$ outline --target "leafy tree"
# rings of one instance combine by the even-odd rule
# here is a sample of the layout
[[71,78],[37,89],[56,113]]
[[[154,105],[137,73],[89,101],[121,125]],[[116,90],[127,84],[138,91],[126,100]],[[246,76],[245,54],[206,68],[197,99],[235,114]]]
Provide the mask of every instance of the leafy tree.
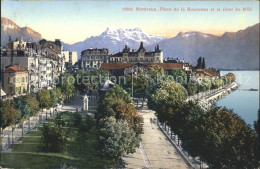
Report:
[[123,120],[118,120],[118,121],[113,117],[107,117],[105,118],[100,120],[99,127],[99,135],[98,139],[100,148],[105,155],[110,157],[115,161],[119,161],[123,153],[133,153],[136,151],[136,147],[139,147],[139,144],[141,140],[140,136],[135,133],[128,125],[128,123]]
[[37,98],[39,102],[39,107],[42,109],[47,108],[48,110],[51,106],[51,96],[49,91],[45,89],[40,90],[37,94]]
[[163,82],[160,86],[151,97],[151,100],[147,100],[151,102],[150,105],[154,105],[153,108],[156,112],[158,119],[163,122],[167,122],[170,123],[169,119],[176,110],[177,112],[179,108],[180,108],[187,97],[187,92],[185,88],[178,84],[174,82]]
[[141,134],[142,130],[142,117],[137,113],[134,105],[131,100],[129,95],[119,86],[115,86],[115,87],[109,89],[105,97],[101,102],[98,107],[97,114],[96,112],[97,123],[98,123],[100,119],[107,117],[114,117],[118,120],[121,119],[127,121],[130,127],[133,128],[136,133]]
[[43,146],[43,150],[49,152],[60,152],[64,151],[67,145],[66,131],[63,128],[56,126],[51,127],[50,125],[46,124],[44,124],[42,128],[42,134]]
[[82,123],[83,119],[81,114],[77,112],[75,113],[73,113],[72,118],[73,126],[75,127],[79,127]]
[[61,113],[58,113],[54,120],[56,126],[61,127],[65,126],[65,120],[63,118]]
[[62,89],[58,87],[56,88],[56,92],[58,99],[58,101],[62,101],[63,97],[61,90]]
[[178,83],[182,84],[182,85],[187,83],[187,73],[183,70],[170,70],[168,73],[168,75],[173,76],[175,82]]
[[16,107],[21,113],[22,118],[26,118],[26,119],[31,116],[36,115],[34,114],[38,113],[39,109],[39,103],[35,94],[28,94],[30,95],[20,96],[16,99],[15,98]]
[[195,95],[197,93],[198,89],[198,84],[196,83],[188,83],[187,86],[187,91],[189,95]]
[[126,81],[126,85],[125,83],[124,87],[128,93],[132,93],[132,80],[133,82],[133,89],[134,97],[138,97],[139,98],[145,95],[147,91],[148,87],[149,80],[146,76],[142,75],[138,75],[133,77],[133,81],[132,78],[132,76],[127,76]]
[[50,102],[50,107],[55,107],[57,105],[59,98],[58,94],[56,89],[53,89],[49,90],[49,91],[51,99]]
[[58,86],[61,90],[61,92],[68,98],[66,99],[70,99],[73,96],[75,88],[74,86],[75,82],[75,79],[73,75],[69,73],[65,73],[61,75],[60,78]]
[[259,147],[257,137],[255,132],[237,115],[232,112],[232,110],[228,110],[224,108],[215,107],[205,114],[200,120],[200,127],[199,125],[196,134],[200,137],[195,137],[201,144],[202,148],[200,152],[202,158],[207,161],[211,168],[217,168],[215,169],[223,168],[227,169],[234,168],[257,168],[258,164],[258,157],[259,159],[258,151]]
[[0,106],[1,122],[1,127],[3,128],[8,126],[11,125],[15,124],[17,121],[19,116],[19,112],[18,111],[15,107],[14,101],[13,100],[9,100],[3,101],[1,99],[0,104],[1,108]]

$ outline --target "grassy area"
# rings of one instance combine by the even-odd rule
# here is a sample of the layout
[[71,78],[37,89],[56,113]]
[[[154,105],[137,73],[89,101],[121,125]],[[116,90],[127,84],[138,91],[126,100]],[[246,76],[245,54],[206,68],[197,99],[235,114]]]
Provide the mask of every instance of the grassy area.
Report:
[[[42,168],[40,169],[49,168],[60,168],[61,165],[65,164],[69,166],[80,168],[103,168],[112,164],[112,160],[103,157],[97,149],[95,144],[96,142],[96,129],[93,124],[93,128],[88,132],[79,132],[77,128],[71,127],[73,128],[65,127],[70,131],[68,135],[68,145],[66,151],[62,153],[55,153],[45,152],[41,151],[42,140],[41,139],[41,133],[40,127],[35,131],[31,131],[28,136],[21,138],[22,144],[17,144],[12,146],[12,152],[8,153],[1,153],[1,166],[5,168]],[[62,117],[67,122],[72,118],[71,113],[65,112]],[[47,121],[54,126],[54,121],[55,120],[51,119]]]

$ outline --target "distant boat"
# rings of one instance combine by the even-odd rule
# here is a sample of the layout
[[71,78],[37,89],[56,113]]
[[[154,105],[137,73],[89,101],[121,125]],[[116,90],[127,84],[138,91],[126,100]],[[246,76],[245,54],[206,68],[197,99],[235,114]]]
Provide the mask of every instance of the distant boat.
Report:
[[254,89],[252,88],[247,91],[258,91],[258,89]]

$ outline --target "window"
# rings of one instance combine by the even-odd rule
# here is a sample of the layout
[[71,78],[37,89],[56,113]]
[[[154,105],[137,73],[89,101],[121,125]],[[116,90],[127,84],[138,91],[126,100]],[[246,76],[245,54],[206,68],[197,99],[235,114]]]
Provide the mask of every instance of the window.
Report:
[[12,77],[8,77],[8,84],[12,84]]
[[22,78],[22,82],[25,82],[25,78],[23,76]]

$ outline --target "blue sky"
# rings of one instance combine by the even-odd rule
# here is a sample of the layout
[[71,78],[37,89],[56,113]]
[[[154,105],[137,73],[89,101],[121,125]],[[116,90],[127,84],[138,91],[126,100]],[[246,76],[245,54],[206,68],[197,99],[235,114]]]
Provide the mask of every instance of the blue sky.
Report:
[[[231,1],[227,2],[221,1],[155,1],[109,1],[105,2],[99,1],[16,1],[1,1],[1,16],[12,20],[20,26],[27,26],[42,34],[44,38],[52,40],[58,38],[68,43],[74,43],[86,39],[87,37],[99,35],[107,28],[140,28],[145,32],[155,35],[163,35],[171,38],[181,31],[198,31],[220,35],[226,31],[236,31],[253,25],[259,22],[259,2],[255,1]],[[226,12],[222,11],[218,12],[180,12],[162,12],[158,11],[154,12],[126,12],[122,11],[122,7],[131,7],[135,9],[136,7],[149,8],[155,8],[159,9],[161,7],[174,8],[174,7],[187,9],[187,7],[196,8],[223,8],[240,8],[251,7],[252,11],[245,12],[241,11]]]

